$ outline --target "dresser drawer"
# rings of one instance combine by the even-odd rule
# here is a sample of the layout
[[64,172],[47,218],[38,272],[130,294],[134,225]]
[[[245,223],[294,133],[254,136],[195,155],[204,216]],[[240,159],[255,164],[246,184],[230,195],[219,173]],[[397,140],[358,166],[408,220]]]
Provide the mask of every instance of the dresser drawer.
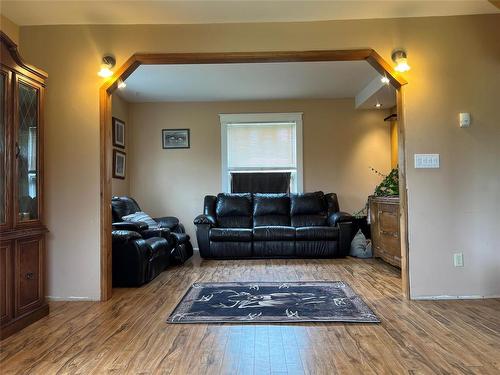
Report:
[[15,298],[15,317],[20,316],[38,307],[43,303],[44,299],[43,270],[43,252],[44,248],[43,243],[43,236],[36,236],[15,241],[15,271],[14,280],[15,286],[14,290]]

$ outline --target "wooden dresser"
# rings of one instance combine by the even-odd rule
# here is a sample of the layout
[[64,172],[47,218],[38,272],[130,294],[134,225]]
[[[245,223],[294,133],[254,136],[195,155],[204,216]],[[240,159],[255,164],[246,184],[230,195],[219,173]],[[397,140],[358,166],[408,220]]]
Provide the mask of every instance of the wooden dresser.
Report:
[[401,268],[401,254],[400,231],[400,223],[399,214],[400,212],[399,197],[381,197],[369,196],[370,219],[370,223],[372,242],[372,246],[374,257],[379,257],[388,263],[397,267]]
[[21,329],[49,313],[45,297],[45,234],[47,230],[43,223],[43,107],[46,73],[23,62],[17,51],[17,47],[4,33],[0,32],[0,170],[0,338],[4,338]]

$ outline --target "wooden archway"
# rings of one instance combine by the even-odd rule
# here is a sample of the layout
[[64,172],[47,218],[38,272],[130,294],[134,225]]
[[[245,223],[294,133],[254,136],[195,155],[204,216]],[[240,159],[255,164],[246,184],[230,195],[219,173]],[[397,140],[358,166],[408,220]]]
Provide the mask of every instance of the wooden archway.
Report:
[[402,292],[405,297],[409,299],[409,283],[407,225],[407,201],[405,155],[405,126],[403,106],[404,102],[404,86],[408,83],[377,53],[371,49],[356,49],[352,50],[287,51],[216,53],[160,53],[156,54],[140,53],[132,55],[100,89],[100,99],[99,104],[100,118],[100,218],[101,258],[101,300],[108,300],[112,294],[112,245],[111,236],[112,228],[111,205],[112,157],[111,96],[116,89],[119,80],[126,80],[140,65],[193,64],[267,63],[284,62],[354,61],[365,60],[382,75],[387,76],[397,92],[397,102],[399,133],[399,156],[400,204],[401,208],[400,223],[402,258]]

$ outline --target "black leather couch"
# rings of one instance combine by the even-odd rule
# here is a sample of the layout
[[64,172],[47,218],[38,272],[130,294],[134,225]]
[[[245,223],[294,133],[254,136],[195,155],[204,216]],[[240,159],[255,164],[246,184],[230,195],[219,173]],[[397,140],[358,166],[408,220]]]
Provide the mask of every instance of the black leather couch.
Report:
[[354,219],[350,214],[340,211],[336,194],[330,193],[317,192],[301,194],[234,194],[222,193],[216,196],[206,196],[204,200],[204,213],[194,220],[197,230],[197,236],[200,255],[204,258],[225,259],[248,258],[334,258],[346,256],[349,252],[351,242],[354,235]]
[[112,201],[113,233],[112,231],[113,249],[112,259],[113,267],[113,286],[138,286],[150,281],[160,273],[170,264],[174,263],[179,264],[183,263],[193,255],[193,249],[189,237],[185,232],[184,227],[176,217],[168,217],[154,218],[154,225],[150,225],[145,222],[137,221],[123,221],[122,217],[141,211],[140,207],[133,198],[125,197],[113,197]]

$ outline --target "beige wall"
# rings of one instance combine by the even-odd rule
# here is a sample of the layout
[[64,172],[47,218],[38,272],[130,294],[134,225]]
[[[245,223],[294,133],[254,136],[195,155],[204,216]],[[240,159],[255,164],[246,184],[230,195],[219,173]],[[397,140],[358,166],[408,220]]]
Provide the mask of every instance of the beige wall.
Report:
[[[155,216],[176,215],[185,225],[189,234],[195,239],[194,218],[202,212],[204,195],[221,193],[221,129],[218,114],[223,113],[296,112],[303,112],[303,145],[304,191],[321,191],[338,193],[341,209],[352,213],[364,208],[368,196],[381,179],[369,170],[370,166],[385,172],[390,171],[390,143],[389,124],[384,122],[385,112],[374,110],[355,110],[353,99],[336,100],[301,100],[234,102],[178,103],[136,103],[130,105],[130,121],[132,125],[130,154],[130,192],[139,202],[142,208]],[[161,129],[174,128],[190,128],[191,149],[163,150],[161,146]]]
[[130,191],[130,175],[129,177],[130,169],[129,165],[130,161],[130,151],[131,129],[129,118],[129,103],[124,100],[118,95],[112,95],[112,116],[117,118],[124,122],[125,122],[125,149],[114,147],[120,151],[125,152],[126,156],[126,161],[125,166],[126,170],[124,179],[112,178],[112,196],[120,196],[129,195]]
[[0,15],[0,30],[4,32],[11,40],[17,44],[19,44],[19,26],[13,22],[9,19],[2,15]]
[[[409,204],[410,280],[412,296],[500,295],[500,262],[497,233],[500,226],[500,176],[498,164],[500,157],[500,113],[498,109],[498,88],[500,84],[500,15],[417,18],[292,23],[128,26],[55,26],[21,27],[21,50],[28,61],[49,72],[46,119],[46,192],[47,224],[51,232],[48,239],[49,293],[63,298],[71,296],[99,298],[99,131],[98,90],[103,81],[96,75],[102,55],[107,52],[114,53],[120,66],[134,52],[175,52],[294,50],[373,48],[389,62],[392,49],[403,46],[407,49],[412,70],[405,75],[409,83],[405,89]],[[437,170],[416,170],[412,167],[413,153],[441,154],[441,168]],[[459,111],[471,111],[473,122],[469,129],[458,128]],[[452,255],[456,251],[464,251],[465,268],[453,268]]]

